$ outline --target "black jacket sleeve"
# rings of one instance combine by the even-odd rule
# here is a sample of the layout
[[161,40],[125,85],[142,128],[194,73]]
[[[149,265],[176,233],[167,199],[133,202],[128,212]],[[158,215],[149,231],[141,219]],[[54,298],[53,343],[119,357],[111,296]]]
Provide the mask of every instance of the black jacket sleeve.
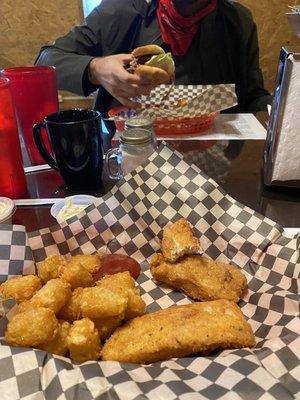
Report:
[[247,47],[247,82],[246,105],[247,111],[251,112],[262,111],[267,111],[267,104],[272,104],[272,97],[269,93],[264,87],[263,75],[259,65],[259,50],[256,25],[252,19],[252,27],[250,35],[248,40]]
[[94,57],[102,55],[101,38],[101,18],[98,8],[95,8],[93,12],[86,19],[84,25],[75,27],[66,35],[58,39],[51,45],[47,45],[42,48],[36,60],[36,65],[51,65],[55,66],[57,70],[58,88],[62,90],[67,90],[82,95],[87,96],[98,88],[91,84],[87,77],[87,66]]

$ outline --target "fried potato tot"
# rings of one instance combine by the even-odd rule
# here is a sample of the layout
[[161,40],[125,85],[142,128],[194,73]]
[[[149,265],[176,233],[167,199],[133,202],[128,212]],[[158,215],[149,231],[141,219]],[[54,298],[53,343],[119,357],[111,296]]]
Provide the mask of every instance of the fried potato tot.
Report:
[[127,298],[128,300],[125,312],[125,319],[131,319],[137,316],[144,314],[146,306],[140,295],[139,289],[135,286],[135,282],[128,271],[124,272],[106,276],[101,280],[96,282],[97,287],[105,287],[110,290],[114,292],[119,293]]
[[131,320],[116,330],[106,342],[102,350],[102,357],[104,361],[114,361],[136,363],[149,363],[169,359],[175,357],[182,357],[198,353],[208,354],[212,351],[218,349],[225,349],[251,347],[255,345],[255,339],[250,325],[246,322],[240,309],[235,303],[225,300],[217,300],[212,302],[196,303],[180,306],[175,306],[136,318]]
[[80,362],[84,362],[90,360],[98,360],[100,356],[102,346],[100,341],[98,332],[94,324],[89,318],[84,318],[78,321],[75,321],[70,330],[67,338],[67,342],[70,353],[71,358],[76,361]]
[[66,265],[66,261],[64,257],[59,255],[52,255],[48,257],[38,266],[38,275],[42,282],[45,283],[52,279],[54,279],[59,278],[61,269],[63,267]]
[[97,330],[98,330],[99,336],[101,340],[105,340],[109,337],[110,337],[113,332],[121,325],[124,318],[124,313],[123,315],[115,317],[110,317],[95,319],[93,319],[93,321]]
[[40,345],[39,348],[48,352],[54,354],[62,356],[66,356],[68,352],[68,348],[67,339],[71,326],[68,322],[61,320],[59,320],[58,330],[56,335],[54,339],[50,342],[45,344]]
[[80,306],[83,317],[87,317],[92,319],[97,318],[102,318],[116,316],[121,316],[125,311],[127,304],[127,298],[120,294],[103,287],[99,287],[95,286],[97,287],[84,288],[80,301]]
[[72,257],[72,260],[73,258],[74,262],[78,262],[86,269],[92,274],[96,273],[99,269],[101,266],[101,255],[99,254],[95,254],[91,255],[77,255]]
[[19,307],[19,311],[21,312],[31,308],[43,307],[51,309],[56,315],[60,310],[67,302],[70,299],[72,292],[69,284],[63,280],[58,278],[59,279],[53,279],[49,281],[28,301],[22,303]]
[[182,218],[170,226],[171,227],[163,229],[163,236],[161,244],[161,249],[164,256],[167,260],[171,261],[175,261],[184,255],[199,254],[203,253],[199,240],[193,235],[192,229],[189,223],[186,219]]
[[41,307],[43,308],[29,309],[23,313],[16,314],[8,324],[5,339],[7,343],[13,346],[32,347],[51,342],[56,337],[59,327],[58,322],[52,310]]
[[86,287],[93,286],[94,284],[93,278],[90,272],[85,268],[81,265],[83,264],[77,260],[73,258],[61,269],[61,273],[60,278],[67,282],[71,285],[72,291],[78,287]]
[[207,300],[226,299],[238,302],[248,284],[246,278],[240,270],[232,265],[210,260],[209,258],[197,255],[184,257],[173,264],[164,259],[161,254],[156,254],[152,259],[150,265],[150,269],[154,278],[159,282],[165,283],[169,286],[182,291],[190,297],[197,300]]
[[34,275],[27,275],[23,276],[14,277],[8,280],[0,285],[0,295],[5,299],[13,298],[19,303],[23,301],[31,299],[34,294],[42,287],[40,279]]
[[83,292],[83,288],[79,287],[74,290],[70,298],[67,302],[62,308],[59,312],[59,318],[67,321],[71,323],[76,320],[78,320],[82,317],[80,305],[81,296]]

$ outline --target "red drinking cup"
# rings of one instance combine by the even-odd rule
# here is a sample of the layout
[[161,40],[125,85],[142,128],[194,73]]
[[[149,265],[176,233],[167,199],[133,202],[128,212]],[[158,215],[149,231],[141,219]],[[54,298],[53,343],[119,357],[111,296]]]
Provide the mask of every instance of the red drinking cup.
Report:
[[9,87],[10,83],[8,79],[0,77],[0,196],[8,197],[14,199],[21,197],[27,190],[20,145],[14,109],[10,89]]
[[[1,71],[2,75],[9,79],[11,83],[11,90],[16,112],[19,132],[23,137],[32,166],[42,164],[44,161],[35,145],[33,138],[32,129],[35,124],[44,119],[45,116],[54,112],[58,111],[58,99],[56,77],[56,72],[54,67],[48,66],[30,66],[26,67],[20,67],[8,68]],[[44,142],[48,150],[51,151],[47,135],[44,131]]]

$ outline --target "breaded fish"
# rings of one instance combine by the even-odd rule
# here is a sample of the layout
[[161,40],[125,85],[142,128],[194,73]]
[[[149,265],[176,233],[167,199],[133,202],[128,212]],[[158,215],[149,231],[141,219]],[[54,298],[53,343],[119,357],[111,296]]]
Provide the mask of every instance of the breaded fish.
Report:
[[247,347],[254,347],[255,339],[250,325],[246,322],[242,313],[238,306],[233,302],[225,300],[217,300],[212,302],[196,303],[180,306],[175,306],[136,318],[128,322],[123,326],[117,329],[106,342],[102,350],[102,360],[136,363],[149,363],[169,359],[175,357],[182,357],[198,353],[207,354],[216,349],[227,349]]
[[186,219],[182,218],[174,223],[170,227],[163,229],[163,236],[161,244],[161,249],[164,257],[170,261],[175,261],[184,255],[198,254],[202,254],[203,252],[198,239],[194,235],[191,227],[189,223]]
[[226,299],[238,302],[247,284],[246,278],[240,270],[232,265],[210,260],[209,258],[197,255],[189,256],[183,258],[174,263],[170,263],[159,253],[154,255],[150,263],[150,267],[153,277],[159,282],[165,283],[173,288],[182,291],[190,297],[197,300],[207,300]]

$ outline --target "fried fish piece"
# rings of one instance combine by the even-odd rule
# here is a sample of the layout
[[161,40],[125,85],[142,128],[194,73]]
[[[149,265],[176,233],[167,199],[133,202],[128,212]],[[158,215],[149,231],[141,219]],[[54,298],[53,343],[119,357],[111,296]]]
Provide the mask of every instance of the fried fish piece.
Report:
[[30,299],[41,287],[41,281],[38,276],[32,275],[22,276],[14,277],[8,280],[0,285],[0,295],[5,299],[13,298],[19,303]]
[[35,294],[31,299],[20,304],[19,311],[22,312],[28,309],[32,308],[43,307],[51,309],[56,315],[60,310],[67,302],[71,296],[72,292],[69,284],[60,278],[50,280],[38,291]]
[[137,316],[144,314],[146,306],[140,295],[139,289],[135,286],[135,282],[128,271],[117,273],[112,275],[108,275],[99,281],[95,282],[98,287],[104,287],[112,291],[120,294],[128,299],[127,304],[125,311],[125,319],[131,319]]
[[87,318],[82,319],[74,322],[70,330],[67,338],[67,342],[70,353],[71,358],[76,361],[80,362],[84,362],[90,360],[95,360],[99,359],[102,347],[99,339],[99,335],[97,330],[94,324],[91,320]]
[[238,306],[233,302],[225,300],[218,300],[209,302],[197,303],[180,306],[175,306],[136,318],[129,321],[124,325],[116,330],[106,342],[102,350],[102,357],[104,361],[114,361],[136,363],[148,363],[165,360],[175,357],[183,357],[199,353],[209,354],[212,350],[251,347],[255,346],[255,339],[250,325],[246,322],[242,313]]
[[19,313],[14,316],[8,324],[5,339],[11,346],[34,347],[44,343],[49,343],[56,337],[59,327],[58,322],[52,310],[41,307],[42,308],[29,309],[22,313]]
[[52,255],[48,257],[38,266],[38,275],[42,282],[45,283],[52,279],[60,278],[59,277],[61,272],[61,268],[65,266],[66,265],[66,261],[64,257],[60,255]]
[[163,229],[163,236],[161,244],[161,249],[164,257],[170,261],[175,261],[181,257],[185,255],[192,254],[202,254],[203,252],[198,239],[194,235],[191,227],[189,223],[186,219],[182,218],[170,226],[171,227]]
[[195,255],[185,257],[174,263],[170,263],[159,253],[154,255],[150,263],[150,269],[153,276],[158,282],[164,283],[178,290],[180,290],[190,297],[197,300],[207,300],[226,299],[238,302],[242,295],[247,285],[247,281],[245,275],[237,268],[229,264],[213,261],[206,257]]
[[44,344],[40,345],[39,348],[53,354],[64,356],[68,353],[68,348],[67,339],[71,326],[68,322],[62,320],[58,320],[59,324],[57,333],[55,337],[51,342]]

